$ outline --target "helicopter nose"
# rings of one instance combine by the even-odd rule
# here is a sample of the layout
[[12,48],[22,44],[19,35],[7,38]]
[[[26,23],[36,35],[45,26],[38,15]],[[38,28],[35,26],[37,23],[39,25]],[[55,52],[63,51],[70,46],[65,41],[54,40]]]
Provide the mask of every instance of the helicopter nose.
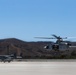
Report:
[[44,46],[44,49],[49,49],[49,46],[47,45],[48,46]]

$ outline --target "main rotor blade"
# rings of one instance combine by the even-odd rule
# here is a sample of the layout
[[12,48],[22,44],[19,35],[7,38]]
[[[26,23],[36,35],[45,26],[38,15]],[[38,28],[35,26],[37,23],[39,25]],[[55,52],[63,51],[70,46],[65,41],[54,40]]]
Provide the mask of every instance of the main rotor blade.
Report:
[[76,37],[66,37],[69,38],[76,38]]
[[61,38],[63,39],[67,39],[67,37],[63,37],[65,38]]
[[54,34],[52,34],[53,37],[58,38],[60,38]]
[[55,39],[57,38],[53,38],[51,37],[52,38],[45,37],[36,37],[34,38],[45,39]]
[[67,37],[61,37],[54,34],[51,35],[57,39],[67,39]]

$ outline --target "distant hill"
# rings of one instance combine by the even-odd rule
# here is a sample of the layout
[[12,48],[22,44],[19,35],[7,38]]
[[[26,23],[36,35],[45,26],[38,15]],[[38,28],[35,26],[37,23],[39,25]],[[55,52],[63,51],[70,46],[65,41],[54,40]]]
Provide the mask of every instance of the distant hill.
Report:
[[[45,52],[47,51],[42,48],[47,44],[52,43],[50,42],[27,42],[14,38],[7,38],[9,39],[4,39],[0,40],[0,55],[8,54],[12,54],[16,53],[19,57],[20,54],[22,54],[24,58],[29,57],[41,56],[46,55],[47,52]],[[48,54],[50,54],[49,52]]]
[[[11,54],[16,54],[17,56],[21,56],[20,55],[24,58],[37,58],[35,59],[40,58],[45,58],[43,59],[48,58],[46,59],[53,58],[51,59],[56,58],[76,58],[76,51],[75,50],[73,51],[68,51],[70,52],[64,51],[65,52],[59,51],[59,52],[52,50],[53,51],[49,50],[45,50],[43,47],[48,44],[51,44],[53,42],[28,42],[24,41],[14,38],[9,38],[7,39],[1,39],[0,42],[0,55]],[[73,43],[72,41],[73,46],[74,45],[76,45],[76,42]]]

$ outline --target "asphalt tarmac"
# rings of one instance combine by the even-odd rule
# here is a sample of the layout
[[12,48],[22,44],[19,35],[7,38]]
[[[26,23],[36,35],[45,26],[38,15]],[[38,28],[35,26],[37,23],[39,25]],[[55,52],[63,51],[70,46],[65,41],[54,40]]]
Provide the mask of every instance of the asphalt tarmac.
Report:
[[7,63],[0,62],[0,75],[76,75],[76,62],[74,61],[63,61],[65,62],[61,61],[42,61],[44,62],[40,61],[31,61],[33,62],[29,61],[21,61],[17,62],[15,61],[13,62],[9,62],[11,63],[5,62]]

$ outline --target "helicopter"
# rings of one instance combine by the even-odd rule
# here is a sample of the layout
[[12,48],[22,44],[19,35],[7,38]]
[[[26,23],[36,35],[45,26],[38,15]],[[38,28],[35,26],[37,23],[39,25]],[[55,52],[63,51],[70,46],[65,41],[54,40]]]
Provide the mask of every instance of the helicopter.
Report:
[[14,55],[12,54],[10,55],[0,55],[0,61],[6,63],[4,62],[9,62],[13,61],[14,57]]
[[56,34],[51,35],[54,36],[50,38],[46,37],[36,37],[34,38],[47,39],[56,39],[56,42],[52,43],[53,44],[49,44],[45,46],[44,45],[44,49],[54,50],[56,51],[63,50],[61,51],[68,50],[71,48],[76,48],[76,46],[72,46],[72,45],[70,41],[65,41],[62,39],[67,39],[67,37],[63,37],[65,38],[55,35]]

